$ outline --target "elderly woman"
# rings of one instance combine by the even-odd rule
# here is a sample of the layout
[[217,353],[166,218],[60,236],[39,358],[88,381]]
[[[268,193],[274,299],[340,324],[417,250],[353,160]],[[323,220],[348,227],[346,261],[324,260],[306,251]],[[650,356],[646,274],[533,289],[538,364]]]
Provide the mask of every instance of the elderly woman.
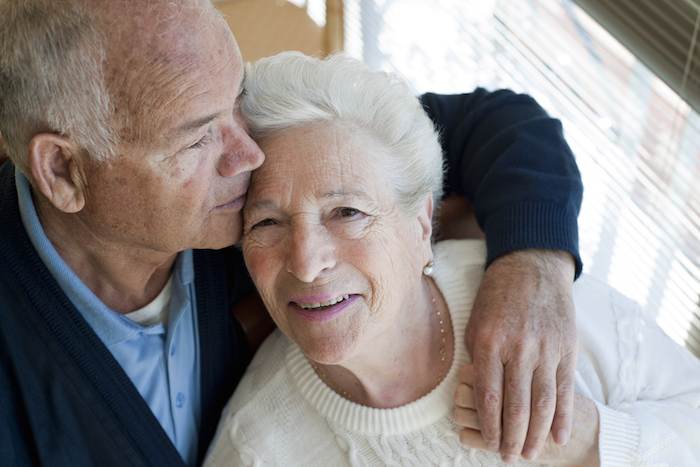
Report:
[[[339,465],[502,465],[498,454],[484,450],[470,387],[473,382],[469,356],[457,335],[462,337],[484,268],[484,245],[475,239],[431,244],[433,212],[441,194],[442,166],[437,134],[412,93],[402,82],[386,74],[370,72],[358,62],[339,56],[322,61],[287,52],[258,62],[248,69],[243,111],[268,158],[253,177],[244,213],[243,251],[251,276],[279,330],[267,339],[226,409],[207,460],[208,465],[334,466]],[[584,276],[575,287],[580,345],[573,436],[564,448],[550,441],[535,462],[556,465],[700,465],[700,363],[644,319],[637,307],[602,284]]]

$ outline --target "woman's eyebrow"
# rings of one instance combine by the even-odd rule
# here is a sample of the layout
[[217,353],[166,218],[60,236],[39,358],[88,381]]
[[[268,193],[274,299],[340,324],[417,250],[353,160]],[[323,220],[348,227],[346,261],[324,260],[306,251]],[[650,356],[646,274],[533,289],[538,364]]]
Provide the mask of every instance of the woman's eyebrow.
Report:
[[351,197],[358,198],[366,200],[371,200],[371,197],[364,192],[360,190],[349,191],[337,190],[327,192],[322,195],[323,198],[330,198],[334,199],[336,198]]
[[246,206],[246,210],[263,209],[273,209],[277,207],[276,203],[269,199],[261,199],[263,200],[258,200],[251,203]]

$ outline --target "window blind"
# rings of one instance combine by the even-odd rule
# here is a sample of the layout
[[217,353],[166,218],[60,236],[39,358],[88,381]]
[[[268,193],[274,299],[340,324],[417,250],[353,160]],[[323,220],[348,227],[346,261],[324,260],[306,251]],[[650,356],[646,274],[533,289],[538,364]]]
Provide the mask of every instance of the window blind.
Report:
[[[478,86],[494,89],[504,87],[531,94],[553,115],[562,120],[567,137],[581,170],[585,189],[579,224],[584,271],[610,284],[639,303],[642,312],[658,322],[668,335],[700,356],[700,179],[700,117],[676,89],[666,84],[647,64],[571,0],[385,0],[344,0],[345,50],[375,68],[397,72],[407,78],[417,92],[467,92]],[[620,2],[606,3],[668,4],[672,2]]]
[[691,105],[696,111],[700,111],[700,38],[698,34],[700,27],[700,0],[574,0],[579,5],[633,53],[667,84]]

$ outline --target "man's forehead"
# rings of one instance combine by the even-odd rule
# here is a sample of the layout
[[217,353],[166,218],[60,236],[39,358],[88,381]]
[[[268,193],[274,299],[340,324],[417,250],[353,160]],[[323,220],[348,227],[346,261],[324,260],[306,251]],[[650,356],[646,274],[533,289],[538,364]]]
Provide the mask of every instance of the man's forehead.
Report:
[[[107,80],[118,111],[126,113],[132,122],[120,132],[123,139],[132,140],[136,131],[142,137],[147,129],[143,125],[150,124],[152,131],[160,132],[164,125],[171,128],[176,124],[182,124],[183,115],[177,114],[196,103],[207,106],[208,94],[216,94],[216,90],[235,96],[242,76],[243,65],[236,43],[223,19],[214,12],[195,10],[195,16],[183,14],[180,7],[170,16],[162,12],[159,19],[133,20],[131,26],[141,25],[132,35],[126,30],[118,31],[108,39],[115,43],[108,44]],[[195,118],[206,118],[205,112],[211,112],[222,103],[215,102],[212,107],[198,112]]]

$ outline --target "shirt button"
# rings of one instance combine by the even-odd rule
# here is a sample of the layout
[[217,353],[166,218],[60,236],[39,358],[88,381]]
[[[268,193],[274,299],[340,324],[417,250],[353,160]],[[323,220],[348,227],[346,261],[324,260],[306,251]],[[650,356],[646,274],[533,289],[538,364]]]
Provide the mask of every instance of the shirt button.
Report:
[[185,403],[186,399],[186,397],[183,393],[179,392],[180,393],[177,393],[175,402],[177,408],[182,408]]

